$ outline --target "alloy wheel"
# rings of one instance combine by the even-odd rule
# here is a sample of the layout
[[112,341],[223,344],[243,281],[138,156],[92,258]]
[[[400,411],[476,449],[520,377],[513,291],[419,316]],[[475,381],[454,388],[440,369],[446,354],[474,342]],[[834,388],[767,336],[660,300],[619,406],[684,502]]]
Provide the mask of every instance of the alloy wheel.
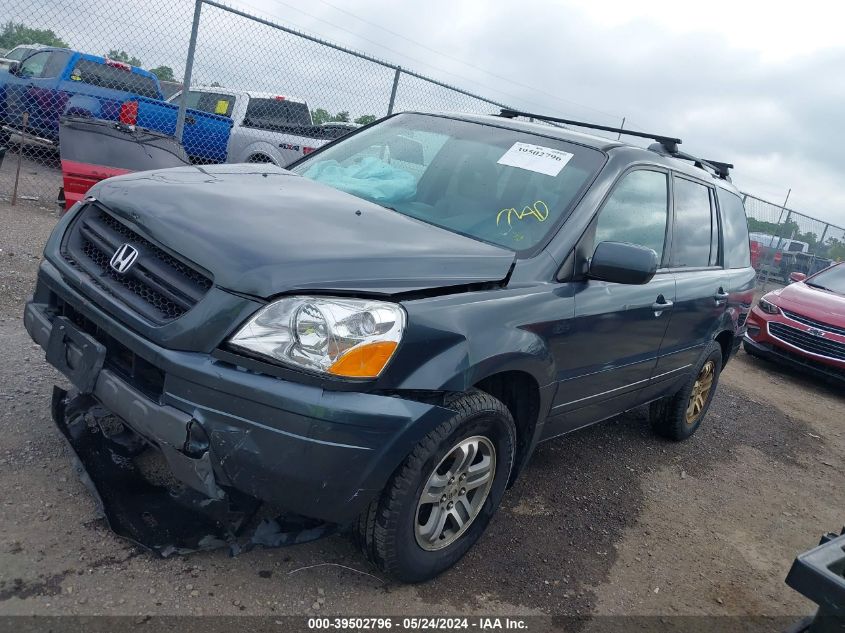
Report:
[[710,393],[712,389],[715,376],[715,362],[709,359],[702,368],[694,384],[686,412],[686,423],[690,425],[694,424],[701,415],[704,409]]
[[484,436],[474,436],[462,440],[451,449],[435,468],[428,478],[419,499],[415,519],[415,534],[418,545],[425,550],[432,551],[444,548],[455,542],[469,527],[477,517],[491,489],[496,469],[496,451],[491,441]]

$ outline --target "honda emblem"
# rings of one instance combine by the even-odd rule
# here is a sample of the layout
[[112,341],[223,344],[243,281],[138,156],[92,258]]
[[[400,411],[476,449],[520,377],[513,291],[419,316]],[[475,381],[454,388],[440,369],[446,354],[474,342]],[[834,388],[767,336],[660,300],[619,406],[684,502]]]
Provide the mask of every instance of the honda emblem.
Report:
[[127,272],[135,263],[139,255],[137,249],[127,243],[123,243],[115,252],[110,261],[110,267],[115,271],[122,274]]

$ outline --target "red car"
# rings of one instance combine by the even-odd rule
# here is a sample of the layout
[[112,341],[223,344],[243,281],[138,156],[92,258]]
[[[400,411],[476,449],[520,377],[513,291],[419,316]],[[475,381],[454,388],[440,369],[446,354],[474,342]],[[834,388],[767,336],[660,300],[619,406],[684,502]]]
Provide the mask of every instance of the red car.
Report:
[[839,263],[806,278],[800,273],[792,273],[791,278],[795,283],[769,293],[762,297],[749,314],[747,332],[743,341],[745,351],[752,355],[780,361],[829,377],[845,379],[845,263]]

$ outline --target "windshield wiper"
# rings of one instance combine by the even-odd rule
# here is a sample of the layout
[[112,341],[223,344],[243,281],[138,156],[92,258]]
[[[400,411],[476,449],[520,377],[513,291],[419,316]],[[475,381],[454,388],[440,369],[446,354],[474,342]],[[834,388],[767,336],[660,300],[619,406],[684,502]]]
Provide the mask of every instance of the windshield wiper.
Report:
[[831,292],[836,292],[831,289],[822,285],[812,282],[805,282],[806,284],[812,287],[824,290]]

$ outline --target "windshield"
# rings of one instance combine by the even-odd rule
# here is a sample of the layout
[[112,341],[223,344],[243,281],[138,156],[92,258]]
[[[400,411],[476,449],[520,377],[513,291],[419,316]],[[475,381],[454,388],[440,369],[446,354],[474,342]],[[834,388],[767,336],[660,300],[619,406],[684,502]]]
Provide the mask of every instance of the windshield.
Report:
[[582,146],[525,132],[436,116],[404,113],[335,143],[316,155],[297,164],[292,170],[303,176],[446,229],[517,251],[531,250],[542,243],[567,215],[570,208],[604,163],[602,152]]
[[817,274],[805,282],[812,287],[822,288],[841,295],[845,295],[845,264],[840,264],[831,267]]

